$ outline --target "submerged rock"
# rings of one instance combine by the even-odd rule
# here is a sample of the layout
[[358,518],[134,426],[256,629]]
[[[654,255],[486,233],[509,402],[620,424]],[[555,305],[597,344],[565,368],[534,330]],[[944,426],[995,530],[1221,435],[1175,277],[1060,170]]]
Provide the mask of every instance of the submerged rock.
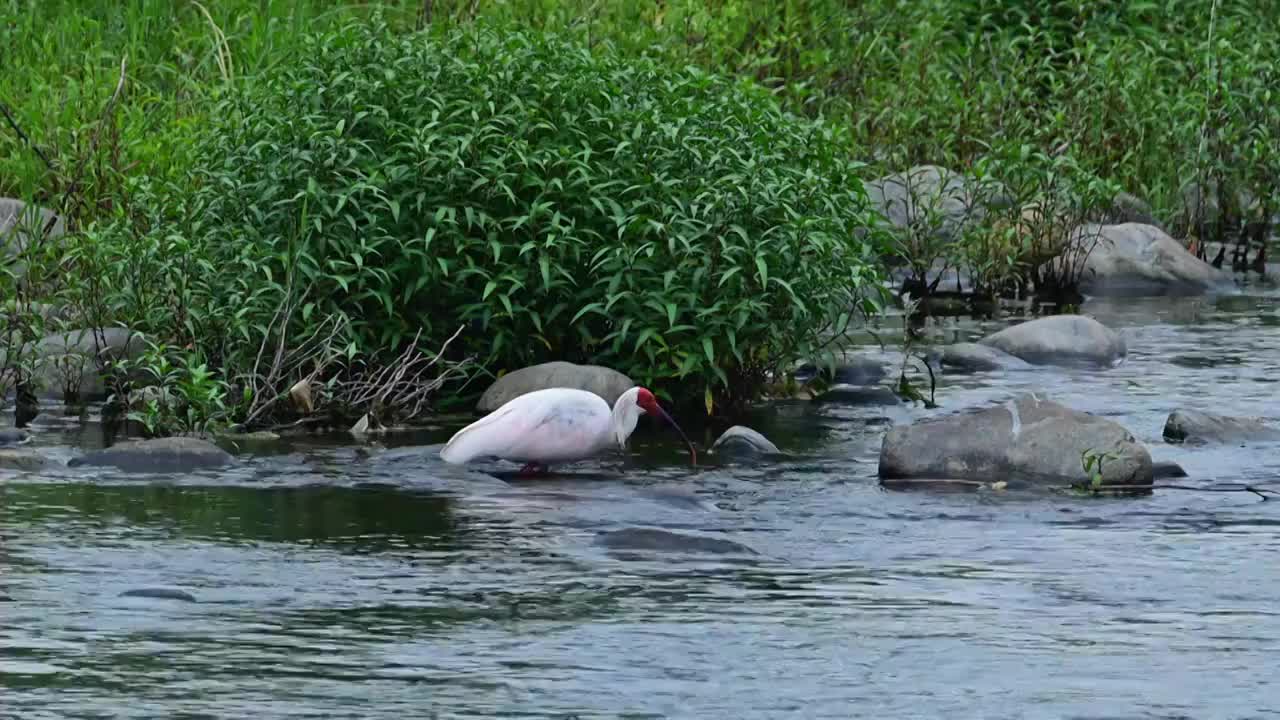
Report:
[[614,550],[639,550],[682,553],[739,554],[758,555],[758,552],[747,546],[733,541],[652,528],[627,528],[619,530],[601,532],[596,541],[606,548]]
[[107,387],[99,367],[108,361],[133,360],[141,356],[146,344],[142,335],[121,327],[111,327],[99,330],[83,329],[52,334],[27,347],[26,352],[34,356],[33,378],[37,393],[44,397],[62,397],[67,390],[73,391],[82,401],[100,401],[107,397]]
[[913,424],[894,427],[884,436],[878,472],[881,479],[944,478],[990,482],[1005,480],[1052,484],[1088,482],[1083,461],[1084,453],[1112,454],[1103,460],[1101,474],[1104,485],[1150,485],[1153,479],[1151,454],[1130,432],[1112,421],[1071,409],[1033,394],[1025,394],[999,405],[924,420]]
[[777,446],[760,433],[748,427],[736,425],[725,431],[714,443],[711,448],[712,453],[730,457],[738,457],[742,458],[782,453]]
[[814,399],[823,402],[831,402],[849,405],[889,406],[902,405],[902,399],[886,386],[835,385]]
[[550,388],[572,388],[588,391],[599,395],[611,406],[622,393],[635,385],[629,377],[615,370],[606,367],[590,365],[581,365],[560,361],[553,361],[516,370],[501,377],[484,392],[477,405],[478,412],[491,412],[516,397],[539,390]]
[[1127,223],[1116,225],[1084,225],[1073,231],[1071,241],[1083,249],[1092,248],[1085,260],[1078,290],[1084,294],[1096,296],[1181,296],[1234,291],[1235,285],[1231,275],[1198,258],[1158,227],[1139,223]]
[[1269,426],[1258,418],[1235,417],[1188,409],[1177,409],[1169,415],[1163,430],[1163,438],[1170,443],[1191,443],[1195,444],[1265,442],[1280,441],[1280,429]]
[[4,447],[21,444],[27,442],[30,437],[28,433],[22,430],[8,429],[0,429],[0,447]]
[[181,437],[171,437],[147,440],[123,442],[104,449],[90,452],[81,457],[72,459],[68,464],[72,467],[87,466],[107,466],[131,473],[178,473],[196,470],[222,467],[232,463],[234,459],[230,454],[210,442],[201,439]]
[[22,448],[2,448],[0,452],[0,469],[28,472],[35,472],[46,468],[52,465],[52,461],[33,450]]
[[1009,327],[982,339],[979,344],[995,348],[1035,365],[1081,365],[1109,367],[1121,361],[1127,354],[1126,343],[1121,335],[1091,318],[1078,315],[1055,315],[1032,320]]
[[929,356],[930,363],[936,368],[964,372],[975,372],[1017,369],[1027,369],[1032,366],[1025,361],[998,348],[975,343],[957,343],[933,350]]
[[794,373],[795,379],[800,382],[808,382],[821,376],[833,384],[843,384],[865,386],[874,385],[882,381],[886,376],[887,371],[885,365],[878,359],[866,356],[855,355],[846,357],[830,371],[813,363],[806,363],[797,368]]
[[196,598],[191,593],[175,588],[140,588],[136,589],[131,589],[121,593],[119,597],[138,597],[143,598],[177,600],[187,602],[197,602]]

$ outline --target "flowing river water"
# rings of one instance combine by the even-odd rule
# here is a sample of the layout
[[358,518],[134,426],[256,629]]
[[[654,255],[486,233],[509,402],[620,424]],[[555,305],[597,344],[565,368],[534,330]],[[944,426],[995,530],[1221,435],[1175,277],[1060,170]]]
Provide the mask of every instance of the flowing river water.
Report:
[[[0,473],[0,717],[41,718],[889,718],[1243,718],[1280,714],[1280,688],[1268,660],[1280,649],[1280,504],[1249,494],[1158,490],[1147,498],[1103,499],[1039,493],[889,491],[875,480],[881,437],[890,424],[1036,391],[1075,408],[1112,417],[1148,444],[1155,459],[1181,462],[1191,485],[1280,481],[1280,446],[1182,447],[1161,442],[1163,419],[1176,407],[1280,417],[1280,292],[1256,286],[1232,297],[1088,302],[1080,310],[1125,333],[1127,362],[1104,372],[1054,369],[941,378],[938,411],[795,401],[769,406],[750,422],[792,455],[778,462],[727,464],[710,457],[692,469],[673,438],[644,420],[630,454],[577,465],[550,479],[518,482],[441,465],[434,452],[455,426],[365,443],[346,437],[292,439],[243,454],[232,470],[153,479],[67,469],[40,474]],[[658,528],[740,542],[760,554],[626,551],[600,543],[601,533],[626,528]],[[44,421],[32,444],[63,460],[103,442],[95,426]],[[966,341],[1009,321],[947,321],[934,326],[935,338]],[[129,589],[181,588],[197,601],[121,596]]]

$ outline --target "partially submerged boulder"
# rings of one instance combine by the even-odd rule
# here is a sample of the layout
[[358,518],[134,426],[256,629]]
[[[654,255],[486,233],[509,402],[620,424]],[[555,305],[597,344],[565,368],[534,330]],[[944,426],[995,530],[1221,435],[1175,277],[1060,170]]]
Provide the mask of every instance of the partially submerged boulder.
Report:
[[799,382],[807,382],[819,376],[834,384],[845,384],[867,386],[879,383],[886,377],[886,367],[879,359],[863,355],[851,355],[845,357],[831,369],[811,363],[804,363],[795,370],[794,375]]
[[1033,394],[1025,394],[1002,404],[928,419],[892,428],[883,439],[878,471],[882,480],[907,479],[947,479],[1035,484],[1084,484],[1092,479],[1085,469],[1086,454],[1102,458],[1100,472],[1103,486],[1146,486],[1153,482],[1152,460],[1147,448],[1121,426],[1107,419],[1077,411]]
[[477,404],[477,411],[486,413],[495,410],[512,399],[531,392],[551,388],[570,388],[588,391],[600,396],[611,406],[622,393],[635,385],[629,377],[615,370],[603,366],[583,365],[560,361],[554,361],[520,369],[505,375],[492,384],[484,393]]
[[1083,225],[1073,231],[1071,241],[1083,249],[1091,247],[1079,277],[1079,291],[1085,295],[1102,296],[1183,296],[1234,291],[1235,285],[1230,274],[1198,258],[1158,227],[1140,222],[1112,225]]
[[865,187],[870,203],[897,229],[926,226],[931,235],[948,242],[956,240],[967,224],[981,220],[991,207],[1003,207],[1012,203],[1006,193],[996,183],[983,183],[951,170],[933,165],[920,165],[900,173],[895,173],[866,183]]
[[976,343],[956,343],[933,350],[929,355],[929,361],[936,368],[961,372],[979,372],[1001,370],[1015,370],[1028,369],[1033,367],[1022,359],[997,348]]
[[1079,365],[1109,367],[1119,363],[1127,354],[1126,343],[1121,335],[1089,317],[1077,315],[1056,315],[1031,320],[1004,329],[981,340],[980,344],[1000,350],[1035,365]]
[[1163,430],[1163,436],[1166,441],[1173,443],[1207,444],[1218,443],[1274,442],[1280,441],[1280,429],[1268,425],[1258,418],[1229,416],[1189,409],[1177,409],[1169,415]]
[[123,442],[107,448],[90,452],[81,457],[73,459],[67,464],[72,467],[87,466],[106,466],[130,473],[178,473],[222,467],[233,463],[233,457],[224,450],[205,440],[185,437],[170,437],[146,440]]
[[26,431],[14,429],[0,429],[0,447],[5,447],[24,443],[28,441],[30,436]]
[[760,433],[748,427],[735,425],[724,432],[714,443],[710,449],[713,454],[734,458],[748,458],[782,453],[777,446]]
[[27,472],[34,472],[47,468],[53,464],[50,459],[33,450],[22,448],[0,448],[0,470],[11,470]]

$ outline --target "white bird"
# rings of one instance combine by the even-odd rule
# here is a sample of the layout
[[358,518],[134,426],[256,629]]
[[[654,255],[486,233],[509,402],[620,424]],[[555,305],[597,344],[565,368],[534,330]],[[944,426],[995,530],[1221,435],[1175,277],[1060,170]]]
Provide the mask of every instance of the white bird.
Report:
[[600,453],[611,447],[623,448],[636,426],[640,415],[646,413],[663,418],[677,431],[688,446],[695,464],[696,455],[692,444],[677,423],[662,409],[651,392],[644,387],[632,387],[620,395],[612,409],[604,399],[591,392],[568,388],[552,388],[531,392],[514,398],[486,416],[457,432],[440,452],[440,457],[448,463],[463,464],[480,457],[493,457],[526,463],[520,473],[527,474],[546,470],[548,464],[580,460]]

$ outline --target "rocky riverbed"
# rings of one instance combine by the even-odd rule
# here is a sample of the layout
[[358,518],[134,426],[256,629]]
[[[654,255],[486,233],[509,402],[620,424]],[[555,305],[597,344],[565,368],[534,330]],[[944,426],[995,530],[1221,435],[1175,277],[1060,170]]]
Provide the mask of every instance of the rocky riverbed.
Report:
[[[438,430],[359,441],[347,435],[107,451],[98,425],[47,410],[26,434],[0,434],[0,648],[0,687],[24,689],[9,712],[86,716],[132,708],[143,714],[288,715],[402,717],[429,705],[457,718],[501,715],[773,718],[911,714],[926,703],[939,716],[1075,717],[1109,706],[1162,715],[1252,716],[1269,709],[1265,660],[1280,639],[1273,572],[1280,505],[1248,493],[1160,490],[1136,497],[1098,498],[1058,491],[1069,480],[999,488],[1039,453],[1078,452],[1064,432],[1031,430],[1038,420],[1086,412],[1099,429],[1086,444],[1121,443],[1141,469],[1176,462],[1190,487],[1274,486],[1280,479],[1280,447],[1259,426],[1280,427],[1280,294],[1268,286],[1229,296],[1085,302],[1082,319],[1067,320],[1082,352],[1059,364],[1025,351],[1026,328],[988,339],[1025,319],[939,321],[928,327],[936,358],[953,342],[1000,353],[990,365],[941,367],[936,409],[883,401],[901,356],[867,347],[862,368],[824,400],[774,402],[743,422],[764,438],[741,430],[693,467],[668,434],[644,421],[630,454],[577,464],[543,480],[505,481],[505,464],[456,469],[437,461],[434,450],[467,418],[443,419]],[[952,423],[935,440],[925,436],[901,454],[922,476],[966,475],[977,484],[903,492],[883,482],[885,437],[925,421]],[[942,441],[989,450],[997,462],[958,469],[928,461]],[[192,464],[137,466],[145,451]],[[967,412],[989,412],[988,421],[958,420]],[[718,433],[708,429],[696,442],[708,449]]]

